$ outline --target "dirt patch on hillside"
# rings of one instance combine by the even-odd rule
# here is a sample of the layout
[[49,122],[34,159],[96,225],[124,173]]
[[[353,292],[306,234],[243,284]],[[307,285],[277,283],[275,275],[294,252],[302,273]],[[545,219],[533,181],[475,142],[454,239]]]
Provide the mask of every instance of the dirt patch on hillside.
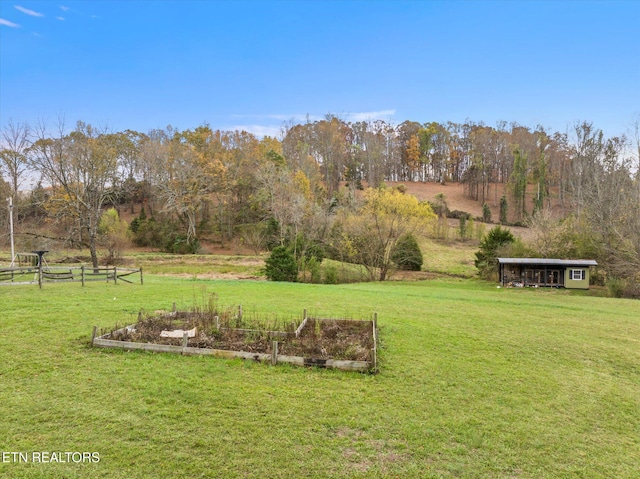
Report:
[[437,194],[442,193],[445,195],[449,210],[456,210],[468,212],[475,217],[482,216],[482,205],[478,202],[466,196],[464,192],[464,185],[457,183],[447,183],[443,184],[437,183],[407,182],[386,182],[390,186],[396,186],[403,183],[407,189],[407,193],[412,194],[422,201],[429,201],[433,202]]
[[[422,201],[429,201],[433,202],[437,194],[443,193],[450,211],[458,210],[469,213],[475,218],[482,217],[482,205],[480,202],[468,197],[465,193],[464,185],[460,183],[448,183],[442,184],[438,183],[406,182],[386,182],[390,186],[405,185],[408,193],[413,195]],[[487,199],[487,203],[491,210],[493,220],[497,221],[500,215],[499,206],[499,199],[505,192],[506,185],[502,184],[491,185],[490,195]],[[530,228],[522,227],[508,226],[514,235],[526,241],[532,238],[533,233]],[[459,224],[458,220],[450,219],[449,223],[450,227],[455,228]],[[553,209],[560,209],[554,200],[552,201]],[[534,206],[531,203],[530,212]],[[487,227],[492,227],[496,224],[491,224]],[[529,196],[533,197],[532,191]]]

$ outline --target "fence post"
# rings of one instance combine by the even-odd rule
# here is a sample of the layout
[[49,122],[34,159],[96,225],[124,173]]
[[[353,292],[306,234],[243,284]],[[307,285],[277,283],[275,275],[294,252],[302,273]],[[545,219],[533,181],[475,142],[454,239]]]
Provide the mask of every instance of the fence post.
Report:
[[185,331],[182,337],[182,351],[184,354],[184,350],[187,348],[187,344],[189,343],[189,333],[186,331]]
[[117,284],[117,268],[118,267],[114,266],[114,284]]
[[43,263],[42,259],[40,259],[38,267],[38,280],[39,288],[42,289],[43,275],[43,268],[42,263]]
[[97,325],[94,325],[93,327],[91,343],[93,346],[97,333]]
[[143,284],[143,269],[141,265],[140,267],[140,280],[142,286]]
[[242,320],[243,311],[242,310],[242,305],[239,305],[238,308],[238,319]]
[[377,342],[378,338],[377,329],[377,321],[378,317],[377,312],[374,313],[373,324],[373,342],[374,342],[372,354],[373,354],[373,372],[377,372],[378,369],[377,364]]
[[272,365],[276,365],[277,364],[278,346],[278,341],[273,341],[272,344],[272,350],[271,363]]
[[84,263],[81,267],[81,283],[84,288],[85,285],[85,268]]

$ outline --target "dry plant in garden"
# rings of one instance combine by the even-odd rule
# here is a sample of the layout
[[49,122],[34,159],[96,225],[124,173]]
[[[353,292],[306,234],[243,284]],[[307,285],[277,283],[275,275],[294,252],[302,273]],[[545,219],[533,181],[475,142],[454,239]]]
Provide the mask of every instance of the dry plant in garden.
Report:
[[123,341],[172,345],[182,345],[183,337],[161,337],[161,331],[195,331],[194,337],[187,339],[190,347],[252,352],[253,353],[272,353],[273,341],[278,341],[280,354],[295,356],[362,361],[370,361],[371,351],[374,346],[374,340],[371,321],[309,318],[304,322],[300,319],[287,319],[274,315],[270,317],[259,317],[254,314],[244,314],[241,307],[219,307],[215,295],[211,295],[207,304],[203,307],[195,307],[188,311],[159,312],[150,313],[140,312],[137,323],[125,328],[116,327],[109,331],[110,339]]

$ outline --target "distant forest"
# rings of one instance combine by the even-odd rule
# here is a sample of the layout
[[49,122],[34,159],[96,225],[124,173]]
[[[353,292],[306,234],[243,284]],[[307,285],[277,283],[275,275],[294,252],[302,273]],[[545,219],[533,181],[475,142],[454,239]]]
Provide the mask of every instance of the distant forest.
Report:
[[[483,205],[500,206],[510,213],[499,218],[483,217],[477,221],[525,224],[542,232],[528,254],[564,257],[590,257],[600,261],[608,277],[640,283],[640,121],[631,126],[629,136],[607,137],[589,122],[576,123],[568,134],[503,122],[493,127],[478,123],[421,123],[406,121],[396,126],[382,120],[349,123],[329,114],[323,120],[282,126],[281,138],[259,137],[244,131],[218,131],[206,125],[182,131],[170,127],[144,132],[127,130],[115,133],[79,121],[71,131],[59,120],[54,132],[43,125],[10,122],[3,127],[0,147],[0,194],[13,200],[15,225],[51,225],[72,245],[88,246],[97,262],[96,248],[100,245],[105,211],[112,207],[138,214],[128,233],[134,243],[184,251],[196,251],[199,238],[213,235],[225,241],[238,237],[257,248],[296,243],[301,238],[309,243],[330,245],[346,211],[357,212],[365,199],[356,191],[383,186],[385,182],[458,182],[464,184],[466,194]],[[24,192],[24,183],[38,179],[36,187]],[[7,224],[7,209],[1,209],[0,222]],[[561,206],[561,212],[551,210],[552,201]]]

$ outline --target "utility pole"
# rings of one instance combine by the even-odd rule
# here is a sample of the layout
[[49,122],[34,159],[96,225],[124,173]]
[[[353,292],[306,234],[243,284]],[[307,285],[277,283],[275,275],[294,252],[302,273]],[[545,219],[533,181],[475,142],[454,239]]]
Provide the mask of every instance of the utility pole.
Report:
[[14,267],[15,257],[14,239],[13,224],[13,204],[12,197],[6,199],[9,205],[10,232],[11,250],[11,262],[10,267]]

